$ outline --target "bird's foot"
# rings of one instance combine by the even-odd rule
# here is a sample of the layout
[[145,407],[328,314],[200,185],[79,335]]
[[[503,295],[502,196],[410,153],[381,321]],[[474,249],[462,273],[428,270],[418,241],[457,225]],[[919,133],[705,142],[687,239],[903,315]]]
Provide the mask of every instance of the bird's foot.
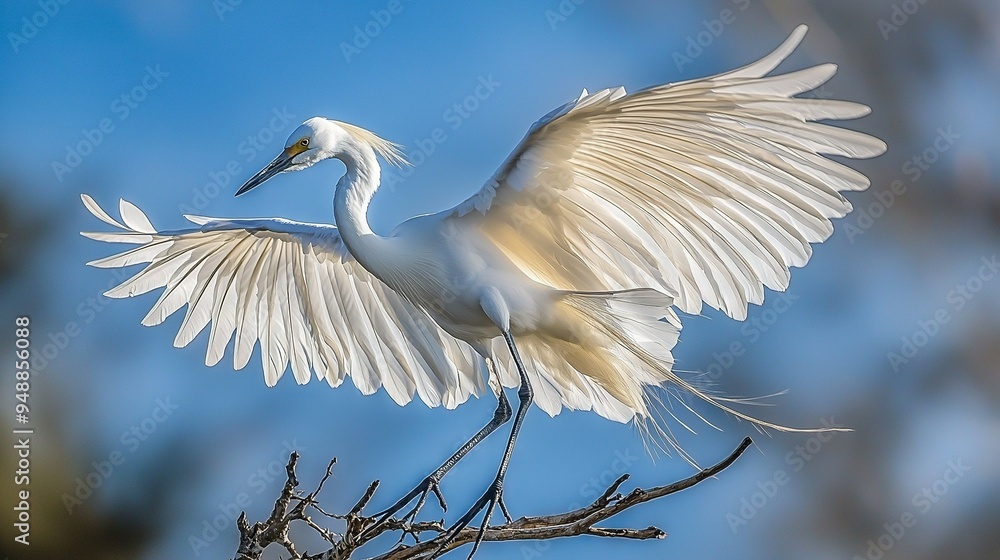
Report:
[[[377,520],[363,532],[362,536],[369,536],[381,528],[397,513],[416,498],[420,497],[415,506],[400,519],[403,525],[412,524],[419,512],[425,504],[429,494],[433,493],[443,511],[447,511],[447,505],[439,485],[441,476],[433,472],[408,493],[387,509],[377,513],[371,517]],[[404,536],[409,532],[404,529]]]
[[468,559],[471,560],[477,551],[482,541],[496,507],[498,506],[508,523],[513,522],[503,498],[503,476],[498,476],[479,499],[448,531],[445,538],[432,556],[432,558],[438,557],[448,545],[455,541],[461,531],[466,528],[479,513],[486,510]]

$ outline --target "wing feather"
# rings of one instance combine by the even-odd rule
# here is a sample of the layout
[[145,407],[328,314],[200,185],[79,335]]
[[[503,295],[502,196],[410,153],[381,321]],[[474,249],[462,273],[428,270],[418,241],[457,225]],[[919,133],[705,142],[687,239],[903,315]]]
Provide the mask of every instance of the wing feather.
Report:
[[129,297],[164,288],[142,323],[156,325],[187,305],[174,344],[185,347],[210,325],[205,364],[218,364],[232,340],[234,367],[240,370],[248,364],[255,346],[259,343],[265,382],[271,387],[290,368],[297,383],[308,383],[312,372],[335,388],[349,375],[364,394],[374,393],[382,386],[398,404],[407,404],[416,392],[427,405],[454,407],[485,388],[486,363],[467,345],[444,333],[426,312],[402,298],[353,260],[333,226],[300,223],[277,219],[234,220],[187,216],[196,228],[158,232],[135,204],[120,201],[121,223],[110,216],[86,194],[82,196],[85,205],[98,219],[121,230],[113,233],[84,233],[90,238],[139,246],[90,263],[101,268],[145,264],[143,269],[106,293],[111,297]]
[[885,143],[865,134],[815,121],[866,116],[869,107],[853,102],[794,97],[819,87],[834,75],[837,66],[827,63],[778,75],[768,75],[797,47],[807,29],[800,25],[778,49],[753,64],[721,75],[654,87],[628,95],[620,88],[588,93],[550,113],[534,125],[502,167],[478,193],[452,210],[450,216],[459,226],[479,229],[536,281],[564,290],[595,291],[653,288],[672,296],[680,310],[696,314],[705,303],[741,320],[746,317],[748,304],[762,302],[765,287],[784,291],[790,279],[789,268],[805,264],[811,254],[811,245],[832,235],[832,221],[852,210],[842,191],[864,190],[870,184],[864,175],[826,157],[869,158],[885,152]]
[[120,198],[119,205],[119,210],[124,224],[128,229],[147,234],[154,234],[156,232],[145,214],[133,204]]

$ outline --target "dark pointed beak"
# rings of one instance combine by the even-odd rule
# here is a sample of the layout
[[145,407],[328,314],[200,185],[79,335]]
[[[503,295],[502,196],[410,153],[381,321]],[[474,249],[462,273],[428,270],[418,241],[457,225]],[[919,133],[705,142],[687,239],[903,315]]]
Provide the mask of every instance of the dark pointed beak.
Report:
[[292,163],[294,156],[291,151],[287,149],[265,167],[257,173],[238,189],[234,196],[239,196],[262,184],[274,176],[286,170]]

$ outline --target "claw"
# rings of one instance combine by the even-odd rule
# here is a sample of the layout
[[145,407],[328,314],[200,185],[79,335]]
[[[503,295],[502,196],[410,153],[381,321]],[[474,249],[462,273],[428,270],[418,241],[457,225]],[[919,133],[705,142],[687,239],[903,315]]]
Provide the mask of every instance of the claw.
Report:
[[429,476],[417,486],[421,493],[418,501],[415,507],[401,519],[406,520],[413,521],[418,513],[426,503],[427,499],[429,493],[433,493],[437,499],[442,510],[447,512],[447,505],[439,486],[439,481],[432,476]]
[[447,504],[437,481],[433,481],[430,488],[438,500],[440,506],[443,512],[447,512]]
[[505,518],[507,523],[512,523],[513,520],[502,497],[502,492],[498,501],[499,508],[500,506],[501,511]]
[[[447,504],[439,487],[439,482],[451,468],[483,440],[511,418],[511,409],[508,400],[498,385],[494,388],[498,400],[497,407],[492,420],[471,438],[436,470],[402,498],[387,509],[374,515],[375,521],[359,537],[362,542],[380,532],[391,518],[415,498],[419,497],[418,504],[401,519],[405,538],[407,524],[412,525],[418,513],[425,504],[429,493],[433,492],[443,511],[447,511]],[[480,543],[493,510],[498,503],[509,522],[510,517],[502,500],[502,485],[503,477],[517,431],[516,426],[511,433],[500,470],[491,488],[463,518],[445,542],[450,542],[459,531],[470,523],[472,518],[489,503],[491,508],[485,518],[472,553],[474,554]],[[518,425],[523,419],[525,406],[530,404],[530,394],[521,392],[522,400],[518,410]],[[523,386],[527,384],[527,378],[523,371],[523,365],[518,364]],[[431,557],[439,556],[443,547],[439,547]],[[494,374],[490,364],[492,380]],[[508,344],[513,344],[513,340],[508,340]]]
[[447,504],[439,486],[439,480],[432,473],[401,499],[387,509],[377,513],[371,516],[377,520],[363,532],[361,538],[367,537],[386,524],[390,518],[419,496],[416,506],[404,515],[400,520],[404,522],[412,523],[425,504],[429,493],[433,493],[437,499],[443,511],[447,511]]
[[477,433],[437,469],[401,499],[387,509],[374,515],[377,520],[360,535],[362,539],[371,536],[385,525],[388,520],[413,500],[419,496],[418,504],[403,517],[403,521],[413,521],[426,502],[428,492],[433,492],[443,511],[447,511],[447,504],[439,486],[440,480],[448,473],[450,469],[480,442],[491,434],[501,425],[510,419],[510,405],[502,391],[497,391],[498,405],[492,420]]
[[484,537],[495,508],[499,505],[501,510],[509,522],[511,520],[503,499],[503,479],[498,476],[482,496],[477,501],[448,531],[445,538],[432,555],[431,559],[436,558],[442,553],[444,548],[453,542],[461,531],[470,525],[473,519],[482,511],[486,510],[471,552],[468,558],[471,560],[477,551]]

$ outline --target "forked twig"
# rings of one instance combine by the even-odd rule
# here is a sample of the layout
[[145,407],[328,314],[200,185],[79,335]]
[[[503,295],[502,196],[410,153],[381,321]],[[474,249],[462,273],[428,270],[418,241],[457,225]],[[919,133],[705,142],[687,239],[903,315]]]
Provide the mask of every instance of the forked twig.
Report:
[[[385,532],[402,531],[415,535],[428,532],[436,534],[433,538],[411,545],[398,544],[391,549],[376,556],[372,560],[429,560],[442,545],[446,530],[441,522],[412,522],[391,519],[376,531],[364,533],[376,520],[361,513],[378,488],[379,481],[372,482],[352,509],[346,515],[332,515],[320,509],[316,497],[332,473],[336,460],[331,461],[324,476],[315,490],[302,497],[296,490],[299,483],[294,472],[299,454],[293,451],[286,467],[287,479],[270,515],[265,521],[249,525],[244,512],[237,520],[241,540],[234,560],[259,560],[265,548],[273,544],[281,545],[295,560],[347,560],[358,549]],[[680,481],[648,489],[636,488],[624,496],[618,490],[630,477],[626,474],[618,478],[591,504],[569,512],[545,516],[525,517],[486,529],[483,541],[541,540],[584,535],[614,538],[640,539],[665,538],[667,533],[653,525],[643,529],[599,527],[595,525],[633,507],[684,490],[720,473],[734,463],[753,442],[747,436],[731,454],[720,462]],[[332,546],[327,550],[318,554],[299,553],[288,535],[291,522],[301,521],[321,534]],[[325,516],[345,520],[346,527],[342,535],[321,527],[310,518],[307,511],[310,506]],[[453,541],[444,545],[442,551],[448,551],[474,541],[479,528],[466,528],[459,532]]]

